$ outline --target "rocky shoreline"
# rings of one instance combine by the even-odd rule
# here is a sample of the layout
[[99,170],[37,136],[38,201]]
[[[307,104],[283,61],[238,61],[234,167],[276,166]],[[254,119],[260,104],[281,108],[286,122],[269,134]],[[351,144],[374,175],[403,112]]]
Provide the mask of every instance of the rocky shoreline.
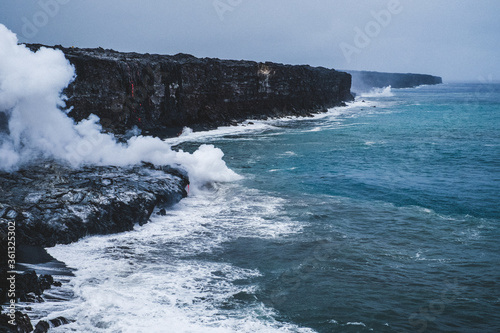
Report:
[[[168,166],[155,167],[151,164],[129,167],[85,167],[78,169],[73,169],[54,162],[45,161],[11,173],[0,172],[0,252],[0,303],[4,304],[13,298],[8,296],[10,277],[15,281],[15,299],[22,302],[40,302],[43,291],[49,288],[59,286],[50,275],[38,275],[33,271],[11,274],[8,269],[8,236],[9,226],[15,226],[15,238],[17,253],[20,249],[20,244],[38,247],[42,252],[44,247],[74,242],[87,235],[116,233],[131,230],[136,223],[140,225],[147,223],[155,207],[161,211],[187,196],[186,187],[189,183],[187,175],[182,169]],[[0,330],[7,332],[30,332],[33,328],[27,315],[17,311],[15,315],[17,329],[8,323],[12,318],[6,315],[0,316]],[[41,320],[35,329],[37,333],[46,332],[49,326],[60,325],[69,322],[63,318],[53,318],[54,322],[48,323]]]
[[73,169],[54,163],[48,162],[44,164],[22,169],[12,173],[0,172],[0,186],[2,193],[0,205],[1,232],[6,232],[5,225],[8,220],[16,221],[16,241],[21,244],[42,246],[46,247],[73,242],[86,235],[112,233],[131,230],[136,223],[140,225],[146,223],[155,207],[165,207],[177,202],[187,195],[185,188],[188,183],[188,176],[183,170],[163,166],[157,168],[151,164],[130,167],[96,166]]
[[[321,111],[353,99],[350,93],[350,75],[330,69],[257,62],[197,58],[183,54],[168,56],[117,52],[110,50],[65,48],[56,46],[75,68],[76,78],[63,92],[67,99],[68,115],[77,122],[94,114],[99,117],[103,130],[118,138],[126,138],[130,130],[139,133],[163,137],[175,136],[186,126],[198,130],[233,124],[249,119],[265,119],[269,117],[302,116]],[[160,214],[187,195],[188,175],[178,166],[156,166],[145,163],[131,167],[86,166],[75,169],[55,161],[35,161],[14,172],[0,172],[0,303],[4,305],[4,315],[0,315],[0,330],[8,332],[45,332],[51,327],[67,323],[66,318],[51,318],[47,321],[40,321],[34,329],[28,316],[11,307],[12,300],[23,302],[43,301],[42,292],[49,288],[58,288],[51,276],[23,270],[24,266],[18,265],[23,247],[32,246],[34,250],[44,252],[43,248],[74,242],[85,236],[131,231],[135,224],[143,225],[156,208]],[[10,133],[8,110],[0,110],[0,134],[6,135]],[[43,45],[26,45],[34,52]],[[15,246],[10,238],[15,233]],[[9,325],[14,320],[18,326]]]
[[[63,92],[67,97],[68,115],[76,121],[86,119],[92,114],[97,115],[104,131],[112,133],[118,138],[126,138],[128,131],[162,137],[176,136],[185,126],[198,130],[212,129],[224,125],[232,125],[248,119],[266,119],[270,117],[306,116],[352,100],[350,74],[320,67],[315,67],[214,59],[201,59],[185,54],[170,56],[116,52],[112,50],[67,48],[56,46],[74,66],[77,77]],[[87,235],[108,234],[132,230],[134,225],[147,223],[154,210],[164,215],[165,209],[187,196],[188,174],[179,166],[157,166],[147,163],[126,167],[102,166],[86,166],[75,169],[59,162],[43,160],[37,161],[14,172],[0,172],[0,304],[6,304],[0,316],[0,332],[47,332],[49,328],[67,324],[68,320],[62,317],[39,321],[34,329],[27,315],[9,307],[11,299],[23,302],[41,302],[43,290],[60,286],[50,275],[37,273],[20,265],[9,267],[12,251],[18,265],[22,260],[20,254],[29,246],[28,259],[48,256],[42,248],[74,242]],[[9,132],[7,112],[0,110],[0,134]],[[15,280],[15,296],[9,295],[12,280]],[[15,250],[10,240],[11,230],[15,231]],[[42,45],[32,45],[27,46],[36,52]],[[398,80],[405,78],[403,74],[391,77]],[[9,324],[14,318],[18,327]],[[16,269],[23,272],[12,273]]]

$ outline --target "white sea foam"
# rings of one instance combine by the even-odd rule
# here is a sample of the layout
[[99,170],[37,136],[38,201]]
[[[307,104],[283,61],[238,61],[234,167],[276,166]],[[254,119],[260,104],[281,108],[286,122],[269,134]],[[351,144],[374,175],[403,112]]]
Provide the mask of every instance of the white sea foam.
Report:
[[368,92],[360,94],[360,97],[365,97],[363,98],[372,97],[370,98],[377,97],[391,97],[395,95],[393,93],[390,85],[386,87],[382,88],[374,88]]
[[377,145],[381,145],[386,144],[386,141],[382,140],[378,141],[367,141],[366,140],[365,145],[370,146]]
[[218,138],[222,138],[226,136],[253,134],[265,131],[275,129],[273,125],[272,121],[263,121],[254,120],[250,121],[246,121],[235,126],[221,126],[214,130],[194,132],[191,128],[185,127],[179,137],[169,138],[164,141],[172,145],[176,145],[185,142],[202,142]]
[[[53,158],[69,163],[75,167],[85,164],[122,166],[136,164],[145,161],[160,165],[169,164],[180,164],[188,171],[191,182],[200,186],[208,182],[232,181],[241,178],[228,168],[222,159],[223,155],[221,150],[211,145],[204,145],[192,154],[181,151],[173,151],[169,143],[153,137],[133,136],[124,144],[117,142],[112,134],[103,134],[98,116],[93,115],[77,124],[60,109],[64,106],[64,98],[59,94],[74,78],[74,70],[61,51],[44,48],[32,53],[27,47],[17,44],[17,37],[4,26],[0,24],[0,112],[6,114],[8,119],[8,131],[0,134],[0,170],[11,171],[39,157]],[[184,135],[190,134],[186,130]]]
[[359,113],[359,108],[372,106],[372,103],[364,101],[354,101],[346,104],[346,106],[330,108],[327,112],[316,113],[306,117],[300,116],[290,116],[282,118],[263,120],[247,120],[235,126],[221,126],[214,130],[194,132],[191,128],[185,127],[182,132],[178,137],[166,139],[165,142],[175,145],[185,142],[204,142],[220,138],[229,137],[237,135],[241,136],[248,135],[253,135],[266,132],[271,132],[266,135],[280,135],[280,133],[271,133],[278,130],[281,126],[290,122],[299,121],[316,120],[327,119],[327,122],[323,123],[319,126],[306,130],[308,132],[317,132],[330,127],[332,123],[337,124],[337,120],[343,117],[349,117]]
[[155,216],[151,222],[130,232],[114,235],[90,237],[69,245],[61,245],[48,249],[49,253],[69,266],[77,269],[70,283],[76,297],[61,307],[59,303],[47,302],[33,305],[36,318],[47,316],[47,320],[61,315],[76,322],[53,329],[54,332],[208,332],[313,332],[312,330],[276,320],[274,311],[256,299],[230,307],[234,295],[239,293],[254,294],[259,286],[250,282],[243,284],[234,281],[251,280],[261,275],[258,270],[241,268],[224,262],[196,259],[198,255],[210,253],[219,248],[225,242],[233,241],[241,237],[275,238],[299,232],[302,227],[282,214],[283,199],[268,196],[258,191],[244,188],[237,184],[224,184],[210,191],[201,192],[182,201],[164,216]]
[[288,157],[297,156],[297,154],[295,152],[291,151],[287,151],[285,152],[277,155],[280,157]]
[[[358,116],[362,110],[364,114],[377,113],[374,102],[367,99],[366,101],[359,98],[351,102],[346,103],[346,106],[336,107],[328,109],[327,112],[316,113],[306,117],[300,116],[290,116],[282,118],[262,120],[247,120],[235,126],[221,126],[214,130],[194,132],[191,128],[185,127],[182,132],[178,137],[170,138],[164,141],[170,144],[177,145],[186,142],[206,142],[215,139],[219,139],[224,140],[226,136],[231,140],[236,135],[240,136],[260,134],[266,132],[266,135],[279,135],[282,133],[277,131],[284,125],[290,122],[301,121],[327,120],[313,128],[305,130],[305,132],[319,132],[323,130],[336,127],[343,118],[349,118]],[[240,137],[240,140],[245,139]]]
[[366,324],[365,324],[361,322],[350,322],[346,323],[346,326],[350,325],[353,326],[361,326],[366,327]]
[[322,128],[320,127],[316,127],[307,131],[310,132],[318,132],[322,130]]

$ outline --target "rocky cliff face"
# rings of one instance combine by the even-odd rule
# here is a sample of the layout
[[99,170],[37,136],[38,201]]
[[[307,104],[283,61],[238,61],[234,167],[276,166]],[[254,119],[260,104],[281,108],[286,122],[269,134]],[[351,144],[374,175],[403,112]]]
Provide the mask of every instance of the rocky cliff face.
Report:
[[422,85],[433,85],[442,83],[442,78],[435,76],[422,74],[402,73],[388,73],[368,71],[350,71],[346,71],[352,75],[352,87],[353,91],[361,92],[370,90],[372,88],[380,88],[390,86],[393,88],[411,88]]
[[[251,61],[239,61],[212,59],[201,59],[188,55],[181,54],[170,56],[116,52],[102,49],[80,49],[56,47],[63,51],[76,70],[76,79],[64,92],[69,97],[67,105],[73,108],[69,115],[78,121],[93,113],[99,116],[105,129],[121,134],[135,126],[147,133],[169,136],[177,134],[185,125],[197,129],[208,129],[249,119],[298,115],[305,115],[339,105],[352,99],[350,92],[351,78],[349,74],[330,69],[306,66],[295,66],[272,63],[259,63]],[[34,51],[42,45],[27,45]]]

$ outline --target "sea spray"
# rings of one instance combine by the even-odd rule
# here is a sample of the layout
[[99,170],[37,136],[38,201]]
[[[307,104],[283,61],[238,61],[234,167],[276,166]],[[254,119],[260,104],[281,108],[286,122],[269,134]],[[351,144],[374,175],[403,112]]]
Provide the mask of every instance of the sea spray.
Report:
[[18,45],[17,36],[0,23],[0,111],[7,123],[0,135],[0,170],[12,171],[39,158],[52,158],[68,163],[74,167],[85,165],[110,165],[121,166],[137,164],[143,161],[161,165],[168,164],[181,165],[188,173],[193,184],[201,186],[209,182],[231,181],[240,178],[237,174],[230,170],[222,159],[223,151],[211,145],[204,145],[192,154],[181,151],[173,151],[168,143],[157,138],[141,136],[133,136],[125,143],[118,143],[112,134],[103,133],[99,118],[95,115],[76,123],[64,113],[65,102],[61,92],[75,77],[75,70],[61,51],[41,47],[39,51],[33,52],[23,45]]
[[363,93],[359,96],[365,98],[384,97],[390,97],[395,96],[393,95],[391,86],[386,86],[388,87],[378,88],[372,88],[369,92]]

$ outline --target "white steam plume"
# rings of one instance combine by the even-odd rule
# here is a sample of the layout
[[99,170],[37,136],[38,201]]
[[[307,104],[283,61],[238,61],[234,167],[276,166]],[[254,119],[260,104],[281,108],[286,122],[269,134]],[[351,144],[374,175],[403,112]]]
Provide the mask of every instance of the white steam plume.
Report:
[[60,109],[66,106],[60,92],[75,78],[74,69],[61,51],[43,48],[35,53],[22,45],[18,45],[17,36],[0,23],[0,113],[4,113],[8,122],[6,131],[0,123],[0,170],[11,171],[39,157],[59,159],[76,167],[86,164],[123,166],[137,164],[144,161],[159,165],[172,164],[180,164],[187,170],[192,183],[200,185],[208,182],[231,181],[240,177],[230,170],[222,159],[223,155],[221,150],[210,145],[203,145],[192,154],[181,151],[173,151],[167,143],[157,138],[141,136],[132,137],[124,144],[117,142],[113,135],[103,133],[98,117],[93,115],[77,124]]

